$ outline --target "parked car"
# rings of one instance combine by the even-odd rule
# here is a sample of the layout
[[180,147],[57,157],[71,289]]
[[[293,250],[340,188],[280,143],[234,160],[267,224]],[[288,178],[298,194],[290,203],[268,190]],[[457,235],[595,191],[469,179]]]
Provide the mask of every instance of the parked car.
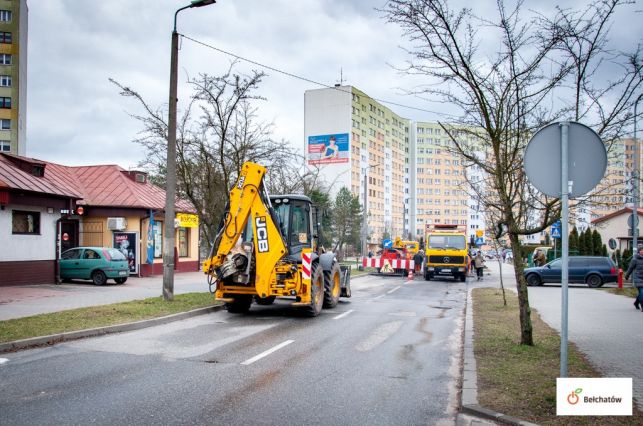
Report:
[[95,285],[104,285],[108,279],[113,279],[118,284],[123,284],[127,279],[129,275],[129,270],[128,261],[121,251],[114,248],[96,247],[77,247],[67,250],[62,253],[60,261],[60,275],[61,279],[67,281],[71,279],[91,279]]
[[[570,256],[568,266],[568,283],[585,283],[590,287],[595,288],[600,287],[605,283],[616,282],[618,274],[617,268],[613,262],[609,257],[591,256]],[[560,283],[562,278],[562,260],[558,258],[540,267],[525,268],[524,273],[525,277],[529,286],[537,286],[547,283]]]

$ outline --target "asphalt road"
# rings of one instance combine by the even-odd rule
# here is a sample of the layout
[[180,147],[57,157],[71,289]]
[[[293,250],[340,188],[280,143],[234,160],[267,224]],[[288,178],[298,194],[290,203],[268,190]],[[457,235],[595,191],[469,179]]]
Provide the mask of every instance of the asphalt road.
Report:
[[318,318],[305,318],[282,301],[268,307],[254,305],[248,315],[233,315],[223,311],[157,327],[4,355],[5,361],[0,364],[0,411],[3,424],[214,424],[237,425],[455,425],[460,360],[462,324],[466,290],[465,283],[416,280],[407,284],[401,277],[368,277],[353,281],[353,298],[343,300],[335,309],[325,310]]

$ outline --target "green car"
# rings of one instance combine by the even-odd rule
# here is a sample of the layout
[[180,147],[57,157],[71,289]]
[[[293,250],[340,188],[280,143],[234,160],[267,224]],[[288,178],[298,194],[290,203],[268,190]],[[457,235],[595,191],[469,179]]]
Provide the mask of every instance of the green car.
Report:
[[60,261],[60,276],[62,280],[67,281],[74,279],[91,279],[95,285],[104,285],[108,279],[113,279],[118,284],[123,284],[129,275],[129,268],[127,259],[120,251],[114,248],[96,247],[78,247],[67,250],[62,253]]

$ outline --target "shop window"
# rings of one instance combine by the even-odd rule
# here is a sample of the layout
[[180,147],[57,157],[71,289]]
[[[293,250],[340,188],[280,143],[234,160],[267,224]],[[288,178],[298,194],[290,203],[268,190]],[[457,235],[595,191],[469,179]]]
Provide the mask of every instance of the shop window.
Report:
[[179,228],[178,231],[179,256],[180,257],[189,257],[189,228]]
[[163,229],[163,222],[154,222],[153,233],[154,257],[155,258],[162,258],[162,254],[163,232],[162,227]]
[[23,234],[40,235],[40,212],[26,211],[13,210],[12,215],[12,234]]

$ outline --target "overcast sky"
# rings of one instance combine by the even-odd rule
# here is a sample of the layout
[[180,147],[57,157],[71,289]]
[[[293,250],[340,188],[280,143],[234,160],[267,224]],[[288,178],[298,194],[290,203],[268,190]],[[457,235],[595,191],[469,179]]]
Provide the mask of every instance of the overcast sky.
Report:
[[[121,97],[109,77],[137,91],[153,106],[158,107],[168,103],[170,39],[174,11],[190,0],[114,0],[98,1],[76,0],[28,0],[29,12],[27,136],[27,156],[69,165],[118,164],[125,168],[134,168],[144,155],[142,149],[132,141],[143,127],[129,115],[142,112],[134,100]],[[391,65],[402,65],[407,56],[398,46],[406,44],[399,28],[386,23],[373,8],[383,6],[386,0],[219,0],[215,5],[181,11],[178,21],[179,33],[261,63],[329,85],[339,82],[341,68],[345,84],[353,85],[373,97],[434,111],[445,111],[444,107],[402,95],[400,88],[410,88],[417,83],[395,71]],[[274,138],[287,140],[297,147],[303,147],[303,103],[305,91],[319,86],[266,70],[267,75],[258,92],[268,100],[258,104],[262,120],[274,122]],[[179,107],[191,92],[185,84],[187,77],[205,73],[217,76],[227,69],[232,58],[184,39],[179,54]],[[627,6],[617,15],[612,37],[625,50],[642,41],[641,8],[641,4]],[[424,121],[436,121],[438,114],[388,106],[401,116]],[[480,0],[466,4],[474,9],[494,7],[495,0]],[[242,64],[239,71],[258,69],[255,65]],[[562,7],[574,4],[574,0],[557,1]]]

